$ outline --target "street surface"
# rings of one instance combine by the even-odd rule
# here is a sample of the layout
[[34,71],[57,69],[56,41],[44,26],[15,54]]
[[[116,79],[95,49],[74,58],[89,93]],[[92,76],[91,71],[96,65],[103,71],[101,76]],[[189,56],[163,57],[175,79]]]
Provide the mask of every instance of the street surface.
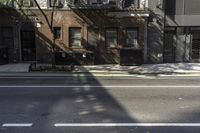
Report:
[[45,77],[41,78],[37,77],[0,77],[0,133],[200,133],[200,77],[136,77],[83,77],[74,76],[70,77]]

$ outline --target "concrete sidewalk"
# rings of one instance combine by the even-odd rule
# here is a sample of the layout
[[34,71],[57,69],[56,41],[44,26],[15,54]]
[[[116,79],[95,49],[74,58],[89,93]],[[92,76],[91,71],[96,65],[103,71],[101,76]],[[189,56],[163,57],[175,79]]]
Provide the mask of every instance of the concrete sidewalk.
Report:
[[29,63],[20,63],[16,64],[10,64],[0,65],[0,73],[10,73],[15,72],[13,73],[20,72],[29,72],[29,69],[31,64]]
[[75,66],[73,72],[89,72],[94,73],[94,72],[98,73],[103,72],[108,73],[112,72],[115,73],[120,73],[137,74],[174,74],[172,73],[177,74],[194,73],[200,73],[200,63],[168,63],[166,64],[146,64],[139,66],[129,66],[111,65],[105,65],[87,66]]
[[167,64],[146,64],[139,66],[130,66],[110,65],[96,65],[90,66],[74,66],[73,71],[71,72],[29,72],[30,64],[15,64],[1,65],[0,68],[0,76],[66,76],[77,75],[77,76],[81,75],[85,76],[96,75],[119,75],[117,76],[124,75],[130,75],[128,76],[135,75],[161,75],[159,74],[168,75],[174,75],[178,74],[187,75],[185,74],[194,75],[199,75],[200,77],[200,63],[175,63],[171,64],[169,63]]

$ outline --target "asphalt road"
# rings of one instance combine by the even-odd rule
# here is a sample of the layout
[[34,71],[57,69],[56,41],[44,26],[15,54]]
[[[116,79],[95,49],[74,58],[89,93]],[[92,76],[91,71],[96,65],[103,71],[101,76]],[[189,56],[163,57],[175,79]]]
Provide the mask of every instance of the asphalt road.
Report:
[[0,77],[0,133],[200,133],[200,77],[167,77],[163,78],[141,77],[85,77],[56,77],[30,78],[19,78],[15,77],[11,78],[6,78]]

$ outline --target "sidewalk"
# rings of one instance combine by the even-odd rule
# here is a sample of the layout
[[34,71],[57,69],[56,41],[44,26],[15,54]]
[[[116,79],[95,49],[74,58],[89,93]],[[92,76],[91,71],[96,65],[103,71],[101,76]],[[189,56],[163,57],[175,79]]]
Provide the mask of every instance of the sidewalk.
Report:
[[29,70],[30,64],[15,64],[1,65],[0,68],[0,76],[45,76],[82,76],[90,76],[99,75],[104,76],[108,75],[114,76],[118,76],[122,75],[123,76],[128,75],[126,76],[137,75],[150,75],[154,76],[161,75],[189,75],[193,75],[200,76],[200,63],[175,63],[171,64],[167,63],[168,64],[145,64],[141,66],[130,66],[110,65],[103,65],[83,66],[74,66],[73,71],[71,72],[29,72]]
[[127,66],[113,65],[109,65],[91,66],[75,66],[74,71],[75,72],[92,72],[90,73],[97,72],[95,73],[105,72],[110,73],[108,72],[119,73],[137,74],[177,74],[194,73],[200,73],[200,63],[176,63],[170,64],[172,63],[169,63],[165,64],[146,64],[139,66]]
[[20,72],[29,72],[29,68],[31,64],[29,63],[20,63],[16,64],[10,64],[0,65],[0,73],[5,73]]

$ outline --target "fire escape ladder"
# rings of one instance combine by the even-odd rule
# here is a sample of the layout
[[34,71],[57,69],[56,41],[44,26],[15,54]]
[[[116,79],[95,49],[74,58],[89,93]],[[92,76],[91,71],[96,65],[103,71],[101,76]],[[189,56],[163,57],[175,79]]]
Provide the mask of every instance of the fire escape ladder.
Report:
[[70,9],[76,14],[83,19],[86,23],[90,25],[94,25],[94,22],[90,19],[88,17],[83,11],[86,9],[87,9],[87,5],[82,2],[78,4],[74,4],[73,0],[67,0],[67,4]]

